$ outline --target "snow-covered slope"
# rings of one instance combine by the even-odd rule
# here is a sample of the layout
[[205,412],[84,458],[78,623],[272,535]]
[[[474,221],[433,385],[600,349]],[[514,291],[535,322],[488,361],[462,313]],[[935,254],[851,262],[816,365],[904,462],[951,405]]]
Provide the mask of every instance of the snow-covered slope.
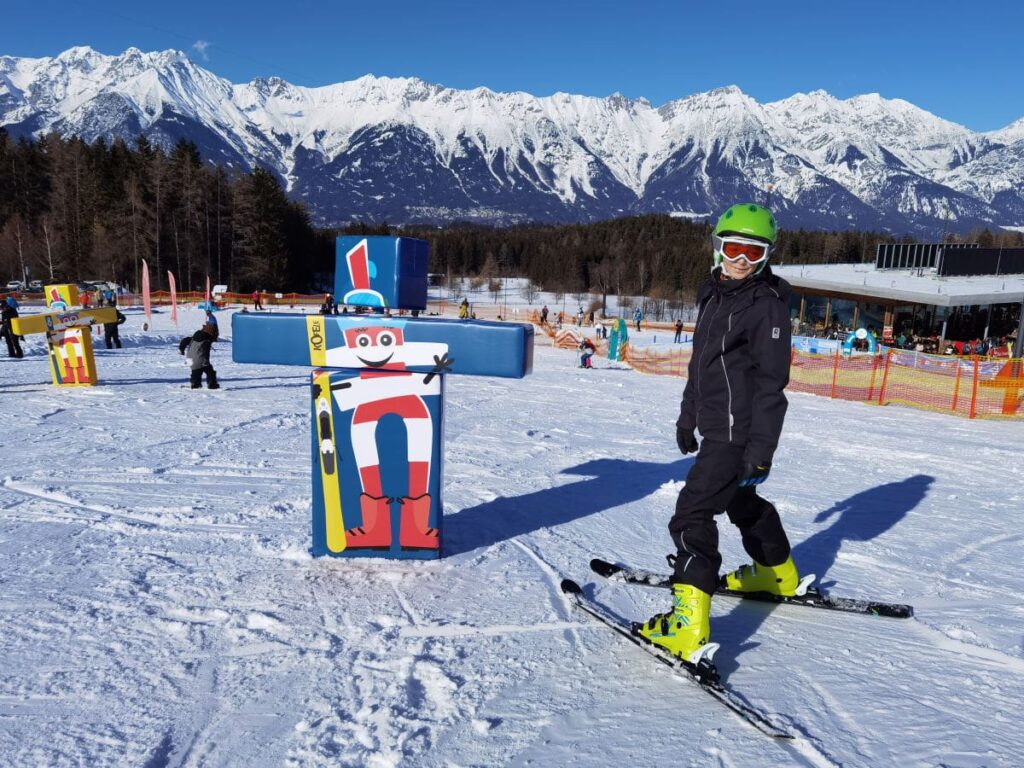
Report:
[[[1024,748],[1018,713],[1024,696],[1024,572],[1017,565],[1024,536],[1013,518],[1022,507],[1020,425],[791,394],[785,429],[764,494],[779,506],[799,565],[835,593],[912,603],[917,615],[906,622],[715,599],[711,617],[718,662],[728,683],[799,735],[796,743],[770,740],[634,647],[573,614],[557,586],[563,576],[583,581],[603,604],[627,619],[643,619],[670,606],[666,592],[599,582],[586,568],[594,555],[660,570],[671,545],[666,525],[692,459],[680,456],[673,439],[682,379],[644,376],[603,361],[582,372],[572,352],[538,346],[533,374],[522,381],[451,376],[446,381],[445,558],[434,562],[310,558],[309,370],[230,363],[230,338],[215,345],[211,356],[225,389],[192,392],[175,341],[201,321],[202,312],[183,309],[179,332],[161,312],[147,334],[139,310],[125,309],[124,350],[96,350],[102,386],[60,392],[51,386],[43,342],[28,336],[24,360],[0,357],[0,386],[5,412],[0,449],[0,764],[14,766],[623,766],[648,764],[748,766],[942,766],[1017,768]],[[746,562],[738,532],[721,519],[724,566]]]
[[317,88],[298,87],[275,77],[234,85],[200,67],[178,51],[145,53],[133,48],[113,57],[80,46],[48,59],[0,57],[0,124],[15,134],[59,133],[130,140],[141,133],[166,146],[188,137],[211,159],[247,167],[259,164],[278,172],[293,194],[306,200],[321,223],[380,217],[395,222],[477,219],[496,222],[592,220],[634,212],[712,212],[739,198],[771,200],[784,224],[817,227],[884,227],[928,233],[950,223],[959,229],[985,223],[1024,224],[1016,203],[984,191],[1012,186],[1022,169],[1016,153],[1003,153],[985,165],[975,164],[1024,136],[1024,119],[998,132],[978,134],[904,102],[871,94],[840,101],[819,90],[762,106],[734,86],[696,94],[656,107],[642,99],[585,97],[561,93],[546,97],[478,89],[461,91],[411,78],[364,78]]

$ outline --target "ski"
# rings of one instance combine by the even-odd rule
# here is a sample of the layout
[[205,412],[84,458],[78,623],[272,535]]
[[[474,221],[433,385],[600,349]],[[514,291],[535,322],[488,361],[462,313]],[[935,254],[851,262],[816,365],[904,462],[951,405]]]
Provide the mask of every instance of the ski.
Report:
[[[834,596],[823,593],[808,585],[803,593],[793,596],[783,596],[760,592],[747,593],[730,590],[720,585],[715,594],[723,596],[749,600],[876,616],[905,619],[914,616],[913,607],[909,605]],[[593,571],[606,579],[651,587],[670,588],[671,582],[669,576],[638,568],[618,565],[594,558],[589,565]]]
[[734,690],[721,682],[716,669],[709,659],[711,654],[706,654],[695,666],[673,656],[663,649],[648,642],[634,631],[637,625],[627,623],[584,595],[581,587],[569,578],[561,581],[561,589],[572,601],[573,607],[588,615],[647,652],[673,670],[677,675],[691,682],[764,734],[778,739],[793,739],[794,735],[772,722],[765,713],[743,700]]

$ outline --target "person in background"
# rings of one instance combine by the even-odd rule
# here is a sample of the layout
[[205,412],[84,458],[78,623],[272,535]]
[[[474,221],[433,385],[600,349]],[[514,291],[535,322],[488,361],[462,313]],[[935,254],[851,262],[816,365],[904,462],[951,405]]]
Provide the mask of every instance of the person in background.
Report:
[[547,323],[549,313],[549,309],[546,304],[542,308],[540,316],[541,323],[542,325]]
[[19,316],[17,308],[18,304],[13,296],[8,296],[4,302],[0,306],[0,334],[6,342],[9,357],[19,359],[25,357],[20,344],[20,336],[14,333],[11,323],[11,321]]
[[258,290],[254,290],[251,295],[251,297],[253,304],[253,310],[256,311],[262,310],[263,306],[262,307],[261,295]]
[[463,298],[463,299],[459,306],[458,313],[458,319],[469,319],[470,315],[470,306],[467,298]]
[[116,317],[114,322],[104,323],[104,340],[106,349],[111,349],[115,347],[121,350],[122,346],[119,336],[119,326],[126,322],[126,317],[119,309],[115,309]]
[[[676,425],[676,442],[682,454],[698,453],[677,500],[668,528],[676,550],[672,580],[673,606],[668,612],[655,615],[637,629],[639,636],[693,665],[700,663],[709,648],[711,597],[720,585],[736,591],[794,595],[800,583],[789,542],[776,508],[755,489],[768,478],[788,407],[784,391],[789,379],[790,360],[789,285],[773,274],[767,263],[778,234],[773,213],[758,205],[747,203],[731,206],[718,220],[713,232],[714,268],[698,294],[699,314],[687,379]],[[740,532],[742,544],[753,563],[720,577],[721,558],[716,516],[724,512]],[[697,429],[703,438],[698,444]]]
[[633,319],[635,323],[637,332],[641,332],[641,323],[643,318],[643,314],[640,308],[641,307],[637,307],[633,314]]
[[676,319],[674,327],[674,343],[681,343],[682,334],[683,330],[683,323],[681,319]]
[[207,322],[193,336],[183,338],[179,344],[179,352],[189,360],[191,371],[190,385],[192,389],[202,388],[202,374],[206,374],[207,385],[208,389],[220,389],[216,372],[210,361],[211,345],[219,336],[217,324]]

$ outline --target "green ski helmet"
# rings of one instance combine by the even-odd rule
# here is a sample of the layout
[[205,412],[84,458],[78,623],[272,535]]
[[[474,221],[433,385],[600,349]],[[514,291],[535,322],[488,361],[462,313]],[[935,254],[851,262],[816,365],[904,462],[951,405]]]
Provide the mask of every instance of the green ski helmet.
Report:
[[[713,232],[714,256],[714,265],[719,266],[722,262],[721,238],[731,235],[765,243],[769,246],[768,253],[769,257],[778,234],[777,224],[772,213],[767,208],[751,203],[744,203],[731,206],[719,218]],[[765,258],[758,266],[756,272],[760,272],[769,259]]]

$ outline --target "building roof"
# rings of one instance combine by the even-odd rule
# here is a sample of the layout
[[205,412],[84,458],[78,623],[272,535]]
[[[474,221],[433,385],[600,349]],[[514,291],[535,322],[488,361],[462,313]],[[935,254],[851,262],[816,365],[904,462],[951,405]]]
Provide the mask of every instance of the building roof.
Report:
[[961,306],[1012,303],[1024,301],[1024,275],[967,276],[939,277],[930,269],[912,270],[876,269],[874,264],[834,264],[830,265],[772,265],[773,272],[797,288],[813,291],[849,294],[901,302],[955,307]]

